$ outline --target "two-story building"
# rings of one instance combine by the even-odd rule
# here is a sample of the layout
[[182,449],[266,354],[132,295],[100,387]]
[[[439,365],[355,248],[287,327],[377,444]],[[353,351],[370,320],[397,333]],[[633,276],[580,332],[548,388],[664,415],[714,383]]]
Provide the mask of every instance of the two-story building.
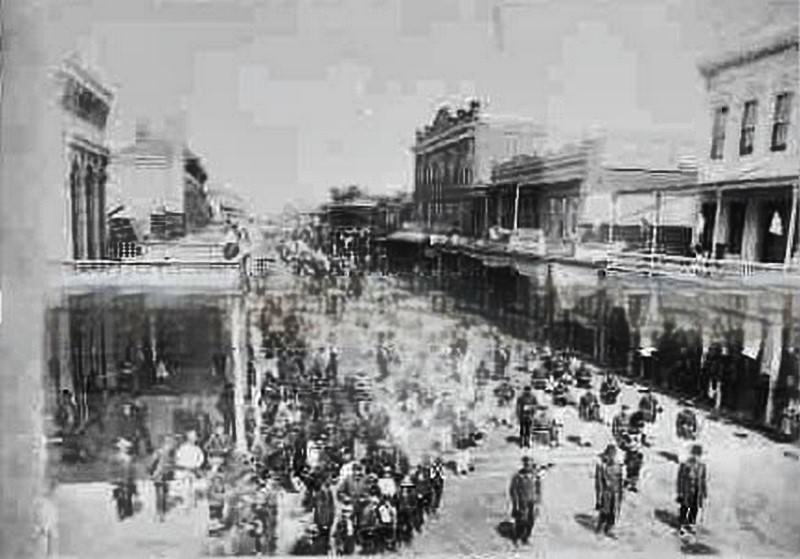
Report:
[[528,237],[541,238],[549,250],[572,252],[581,245],[591,243],[619,242],[638,247],[646,246],[654,241],[661,245],[672,238],[689,238],[692,225],[679,219],[663,224],[655,239],[652,222],[647,221],[653,211],[649,198],[639,199],[628,198],[623,206],[615,198],[615,191],[626,188],[646,190],[653,187],[676,186],[696,182],[696,168],[643,168],[634,159],[627,165],[609,162],[619,160],[609,154],[607,137],[597,137],[566,145],[545,153],[521,155],[496,165],[492,173],[492,182],[486,201],[495,225],[512,233],[512,237],[530,231],[539,233]]
[[789,268],[797,257],[798,233],[797,229],[798,181],[800,177],[800,153],[798,127],[798,31],[797,27],[755,42],[733,52],[711,57],[697,65],[705,84],[708,106],[707,137],[698,156],[698,182],[672,186],[656,185],[649,189],[633,189],[619,192],[620,196],[652,194],[658,207],[678,198],[688,198],[694,202],[692,221],[694,251],[712,257],[732,269],[749,271]]
[[475,197],[490,183],[492,166],[515,155],[538,151],[545,137],[544,130],[530,119],[483,114],[479,101],[473,100],[466,109],[453,110],[447,106],[440,108],[431,124],[416,132],[416,142],[413,148],[415,163],[415,179],[414,198],[419,220],[431,230],[454,231],[470,236],[486,228],[489,218],[484,201]]
[[789,264],[796,252],[797,230],[798,179],[800,175],[800,153],[798,127],[798,30],[795,28],[737,52],[712,58],[700,64],[699,69],[705,81],[712,124],[700,171],[698,231],[701,244],[717,256],[759,262]]
[[67,213],[66,239],[70,248],[63,252],[75,260],[101,259],[105,257],[107,228],[106,211],[106,187],[109,150],[106,144],[106,126],[113,99],[112,91],[100,83],[97,77],[74,59],[66,59],[57,74],[57,86],[60,92],[64,146],[65,174],[65,193]]

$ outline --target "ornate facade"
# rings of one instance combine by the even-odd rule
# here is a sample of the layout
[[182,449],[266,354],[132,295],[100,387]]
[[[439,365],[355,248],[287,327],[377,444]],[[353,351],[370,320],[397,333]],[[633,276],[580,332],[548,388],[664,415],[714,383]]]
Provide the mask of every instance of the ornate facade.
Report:
[[475,192],[490,182],[491,169],[494,164],[516,154],[536,152],[545,134],[529,120],[494,116],[481,113],[480,102],[472,100],[466,109],[452,110],[446,106],[439,109],[432,123],[417,131],[413,150],[415,155],[415,190],[414,199],[419,219],[433,229],[455,229],[466,234],[472,234],[486,224],[483,205],[475,201]]
[[75,260],[102,259],[106,254],[106,186],[109,151],[105,145],[106,124],[111,107],[112,93],[98,82],[96,78],[74,61],[69,60],[64,63],[59,74],[59,85],[61,92],[61,107],[63,111],[66,167],[66,187],[68,203],[68,232],[70,239],[70,257]]

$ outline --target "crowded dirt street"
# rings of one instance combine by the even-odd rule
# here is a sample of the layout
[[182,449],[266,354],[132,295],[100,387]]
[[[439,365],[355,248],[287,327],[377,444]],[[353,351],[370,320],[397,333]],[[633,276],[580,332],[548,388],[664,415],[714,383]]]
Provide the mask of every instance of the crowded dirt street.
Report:
[[[678,462],[687,456],[689,445],[675,437],[675,417],[679,409],[675,399],[657,395],[663,411],[648,433],[653,444],[645,453],[641,490],[624,496],[616,541],[594,535],[594,493],[593,470],[598,455],[612,439],[610,425],[582,423],[574,406],[565,410],[561,447],[553,449],[534,446],[533,455],[537,462],[555,464],[544,477],[542,515],[534,530],[530,548],[539,554],[604,550],[610,553],[644,552],[651,556],[677,554],[682,544],[675,534],[677,519],[675,488]],[[695,547],[684,551],[698,554],[795,556],[800,548],[797,522],[800,499],[784,482],[800,474],[796,445],[779,445],[760,435],[722,421],[714,421],[703,414],[698,441],[703,445],[709,468],[709,502]],[[472,555],[513,551],[514,545],[502,535],[502,524],[510,520],[508,486],[511,474],[518,468],[522,452],[510,438],[516,436],[516,422],[511,427],[495,426],[493,419],[501,416],[492,396],[492,383],[482,389],[487,405],[477,407],[475,421],[486,430],[486,439],[474,452],[475,470],[466,476],[448,476],[442,512],[412,545],[415,552]],[[374,354],[364,349],[375,345],[377,331],[393,331],[401,364],[397,370],[403,375],[416,374],[421,386],[433,392],[458,394],[459,383],[448,377],[443,352],[450,340],[449,335],[464,317],[433,314],[428,299],[412,296],[381,313],[369,312],[370,306],[349,308],[338,324],[319,322],[336,334],[339,345],[352,351],[343,354],[342,366],[351,370],[374,370]],[[476,360],[491,361],[491,327],[475,318],[467,332],[469,350]],[[635,409],[641,396],[636,385],[624,385],[619,404],[603,411],[607,424],[623,403]],[[408,431],[407,438],[432,452],[435,436],[423,418],[423,425]],[[529,375],[519,370],[522,361],[511,358],[512,383],[520,388],[529,382]],[[389,410],[399,410],[390,390],[378,389],[377,401]],[[397,433],[404,433],[410,418],[397,411],[393,413]],[[590,448],[577,445],[578,435],[591,442]],[[549,397],[542,391],[536,395],[549,404]],[[594,388],[599,387],[599,375],[595,375]],[[514,348],[519,342],[508,338]],[[398,384],[404,377],[391,379]],[[390,283],[386,278],[375,282]]]
[[[313,327],[308,336],[310,347],[332,343],[339,349],[341,376],[369,376],[373,407],[388,414],[391,439],[406,452],[414,465],[426,455],[442,457],[449,466],[441,510],[427,522],[405,553],[441,554],[467,556],[513,552],[516,547],[508,536],[511,523],[508,485],[525,452],[517,446],[517,421],[507,408],[498,408],[494,394],[498,381],[479,382],[474,373],[481,361],[490,364],[495,332],[483,319],[431,312],[429,297],[410,294],[394,280],[376,276],[367,280],[362,298],[348,303],[338,316],[319,314],[310,298],[304,318]],[[594,468],[601,450],[612,441],[610,421],[623,403],[635,408],[640,397],[637,385],[624,383],[618,404],[602,409],[603,424],[580,421],[574,405],[563,408],[560,444],[556,449],[535,443],[530,453],[537,464],[550,467],[543,473],[543,502],[526,553],[542,556],[598,551],[613,554],[643,553],[649,556],[672,555],[681,551],[697,554],[795,556],[800,547],[797,525],[800,501],[783,480],[796,478],[800,471],[796,446],[776,444],[756,433],[701,415],[698,441],[703,447],[709,470],[709,500],[700,520],[696,542],[684,543],[676,536],[677,516],[675,489],[678,462],[687,456],[689,445],[675,437],[675,416],[679,409],[676,400],[656,394],[662,412],[648,431],[650,446],[646,449],[639,492],[624,495],[615,539],[595,535]],[[207,521],[199,508],[188,516],[177,513],[161,525],[152,523],[150,490],[143,491],[145,512],[126,524],[116,524],[104,484],[64,484],[57,489],[63,538],[59,545],[64,556],[122,556],[134,549],[165,555],[201,553]],[[297,495],[287,494],[279,504],[278,549],[286,554],[293,550],[299,532],[311,522]],[[452,443],[454,425],[464,413],[480,437],[464,472],[457,474],[459,455]],[[508,366],[511,383],[518,394],[530,381],[517,350],[530,347],[512,338],[500,337],[514,349]],[[374,352],[380,332],[388,337],[395,356],[386,379],[380,380]],[[449,354],[455,331],[466,341],[466,353],[455,361]],[[536,390],[536,398],[553,409],[550,394]],[[594,374],[593,387],[599,387],[600,375]],[[104,506],[109,514],[96,514]]]

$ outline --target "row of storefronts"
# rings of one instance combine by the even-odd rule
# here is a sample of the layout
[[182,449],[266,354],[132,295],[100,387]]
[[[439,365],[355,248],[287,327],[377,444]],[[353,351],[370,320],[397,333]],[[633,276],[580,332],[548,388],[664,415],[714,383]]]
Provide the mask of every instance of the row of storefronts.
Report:
[[744,415],[745,419],[771,424],[790,399],[797,396],[797,348],[800,344],[800,303],[794,293],[705,285],[687,286],[665,279],[606,276],[604,269],[567,261],[485,253],[470,249],[415,244],[407,241],[389,244],[389,271],[406,276],[418,289],[429,290],[442,311],[478,313],[519,338],[577,351],[586,357],[624,374],[645,379],[661,388],[691,395],[708,395],[717,381],[722,383],[720,403],[710,396],[711,403]]

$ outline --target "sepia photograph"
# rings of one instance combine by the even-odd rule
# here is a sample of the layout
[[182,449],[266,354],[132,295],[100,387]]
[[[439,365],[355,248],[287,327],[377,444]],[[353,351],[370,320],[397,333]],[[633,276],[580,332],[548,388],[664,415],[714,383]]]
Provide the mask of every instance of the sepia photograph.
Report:
[[0,19],[0,558],[175,558],[291,556],[549,557],[799,557],[800,541],[800,0],[1,0]]

